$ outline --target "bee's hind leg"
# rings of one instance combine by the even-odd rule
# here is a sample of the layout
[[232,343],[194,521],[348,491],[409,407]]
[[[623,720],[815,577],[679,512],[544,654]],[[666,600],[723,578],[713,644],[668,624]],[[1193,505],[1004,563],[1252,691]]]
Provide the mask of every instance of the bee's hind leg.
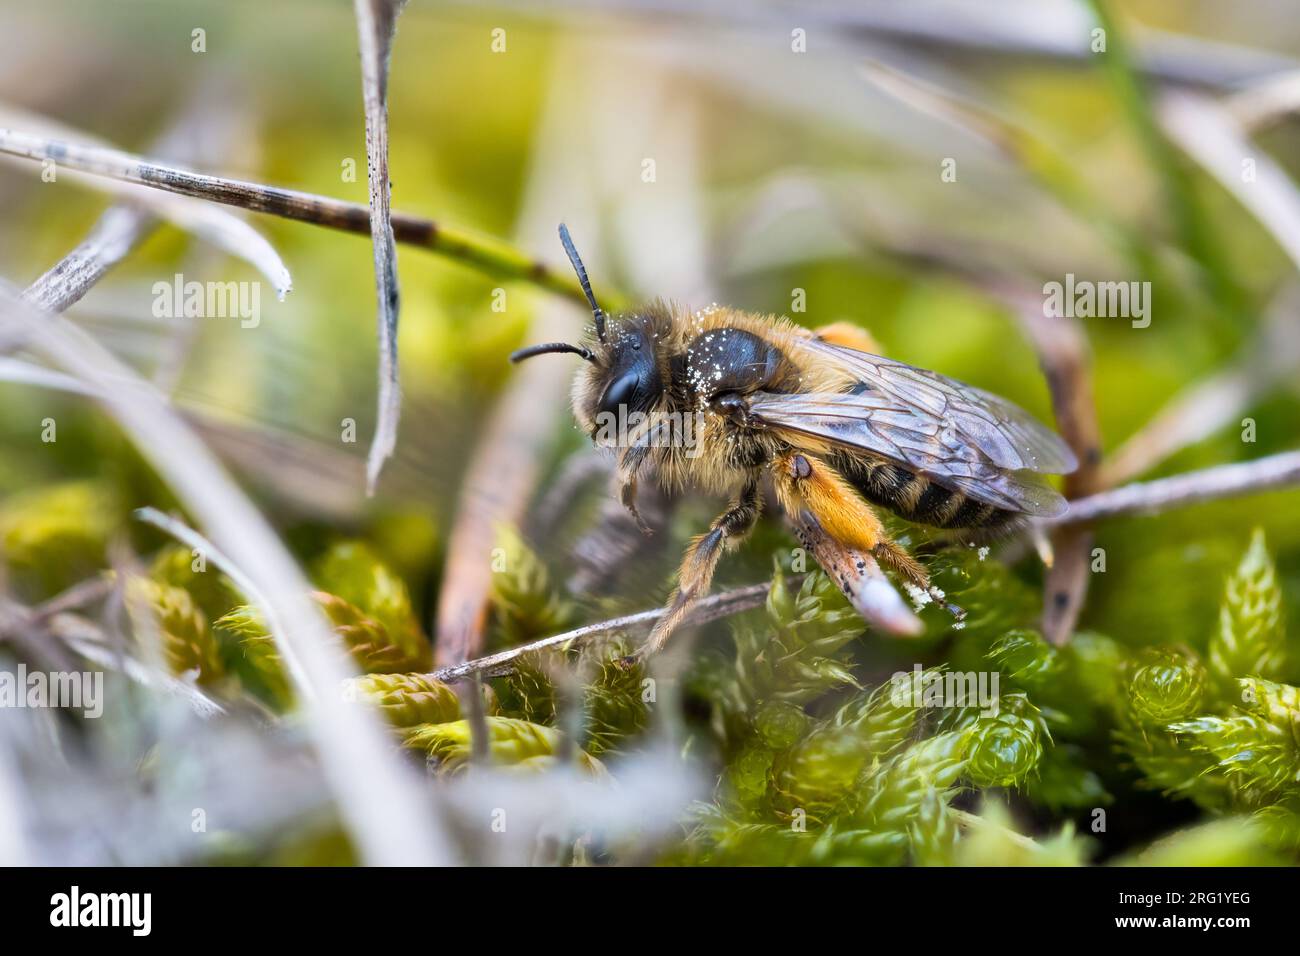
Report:
[[894,570],[910,583],[922,590],[928,592],[931,586],[928,571],[900,545],[888,538],[882,538],[873,549],[873,557]]
[[824,461],[807,453],[793,452],[776,461],[772,472],[775,486],[783,507],[793,515],[804,509],[814,517],[826,533],[844,545],[869,553],[879,561],[897,572],[908,582],[959,618],[965,613],[944,600],[944,596],[932,586],[926,569],[901,546],[891,539],[874,511],[837,471]]
[[757,480],[752,480],[738,495],[726,512],[715,519],[707,532],[694,539],[687,551],[679,572],[678,586],[644,645],[642,653],[651,654],[660,650],[687,615],[694,604],[708,592],[718,561],[726,548],[736,543],[754,527],[761,510],[761,500]]
[[873,550],[873,555],[883,564],[893,569],[912,585],[959,621],[964,620],[967,613],[962,608],[946,600],[945,593],[932,585],[928,571],[904,549],[891,539],[883,538]]

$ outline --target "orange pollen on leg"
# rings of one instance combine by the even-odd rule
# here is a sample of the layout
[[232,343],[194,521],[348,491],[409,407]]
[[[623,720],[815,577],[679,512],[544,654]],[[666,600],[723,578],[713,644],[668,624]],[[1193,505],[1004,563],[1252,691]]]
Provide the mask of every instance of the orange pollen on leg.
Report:
[[869,506],[840,475],[822,461],[806,454],[797,452],[786,456],[777,464],[775,485],[783,508],[794,515],[805,509],[816,519],[826,533],[844,545],[869,552],[885,536],[883,525]]

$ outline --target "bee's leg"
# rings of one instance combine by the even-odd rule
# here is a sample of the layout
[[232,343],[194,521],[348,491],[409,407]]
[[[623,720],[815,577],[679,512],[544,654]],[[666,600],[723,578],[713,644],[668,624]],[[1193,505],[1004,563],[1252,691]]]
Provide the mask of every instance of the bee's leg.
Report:
[[718,561],[726,548],[739,542],[754,526],[761,511],[761,499],[757,480],[751,480],[723,514],[716,518],[706,533],[695,538],[687,551],[679,572],[678,586],[644,646],[644,653],[649,654],[660,650],[694,604],[708,592]]
[[792,452],[776,460],[773,469],[774,484],[782,507],[791,514],[808,511],[828,535],[845,546],[871,554],[879,561],[891,568],[938,603],[960,616],[960,610],[943,601],[943,596],[931,587],[928,572],[915,558],[889,537],[882,523],[873,510],[837,471],[823,461],[805,453]]
[[635,499],[637,484],[636,475],[630,475],[620,486],[620,501],[633,519],[638,530],[644,535],[649,536],[653,535],[654,530],[643,518],[636,506]]
[[636,445],[625,449],[619,458],[617,469],[620,501],[634,520],[639,531],[647,536],[653,534],[653,529],[644,521],[635,504],[637,485],[637,475],[648,453],[648,446]]
[[819,327],[811,333],[820,340],[854,350],[876,354],[880,353],[880,347],[871,334],[860,327],[848,322],[841,321]]
[[773,461],[772,474],[778,499],[787,513],[795,517],[806,510],[829,536],[844,545],[869,554],[888,539],[883,524],[872,509],[838,472],[822,460],[804,452],[791,452]]
[[931,587],[928,571],[904,549],[891,539],[886,538],[881,540],[873,550],[873,555],[880,561],[893,569],[915,586],[928,593]]
[[873,555],[883,564],[889,566],[938,605],[959,621],[965,619],[966,613],[962,608],[948,601],[941,590],[931,585],[928,571],[914,558],[895,542],[886,537],[873,551]]

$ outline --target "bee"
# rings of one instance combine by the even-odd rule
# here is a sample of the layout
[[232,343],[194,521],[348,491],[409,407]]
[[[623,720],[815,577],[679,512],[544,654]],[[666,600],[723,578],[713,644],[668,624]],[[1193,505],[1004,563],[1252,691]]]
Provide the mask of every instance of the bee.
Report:
[[[584,360],[572,387],[572,409],[579,426],[601,444],[616,445],[619,498],[643,531],[649,531],[634,504],[638,480],[650,471],[669,494],[690,488],[730,499],[727,509],[686,550],[675,590],[645,645],[646,653],[657,652],[710,586],[720,556],[745,538],[760,516],[763,479],[770,479],[780,506],[791,516],[808,515],[840,545],[868,553],[922,590],[931,591],[927,570],[889,536],[875,508],[883,508],[908,521],[969,537],[988,538],[1013,532],[1030,516],[1058,516],[1068,505],[1043,476],[1073,471],[1077,460],[1060,438],[1017,406],[989,392],[877,354],[869,334],[845,322],[810,331],[785,319],[716,306],[691,313],[657,300],[626,314],[609,316],[600,308],[567,228],[561,224],[559,235],[593,313],[593,325],[581,344],[545,343],[512,353],[511,362],[551,353],[572,353]],[[612,420],[631,424],[614,440],[596,438]]]

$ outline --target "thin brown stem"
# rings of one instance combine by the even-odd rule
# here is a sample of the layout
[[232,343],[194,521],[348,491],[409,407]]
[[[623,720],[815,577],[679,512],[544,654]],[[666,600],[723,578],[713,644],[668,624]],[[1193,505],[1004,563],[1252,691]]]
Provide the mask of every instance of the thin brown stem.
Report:
[[[581,627],[473,660],[437,669],[430,676],[445,683],[469,679],[476,675],[487,677],[502,676],[513,672],[520,658],[544,650],[571,646],[615,633],[648,632],[664,613],[663,607]],[[701,600],[684,623],[698,625],[760,606],[765,601],[770,585],[763,583],[728,590]]]
[[[196,172],[177,166],[160,163],[123,151],[71,143],[9,129],[0,129],[0,152],[40,162],[48,160],[82,172],[333,229],[370,236],[371,230],[369,206],[320,195]],[[565,271],[557,271],[499,239],[439,224],[429,219],[395,211],[391,220],[396,241],[422,248],[464,263],[498,278],[522,280],[567,297],[585,306],[586,298],[575,278]],[[621,299],[607,290],[599,290],[601,303],[616,309]]]
[[1153,481],[1134,483],[1071,501],[1068,512],[1043,522],[1048,525],[1068,525],[1136,514],[1152,513],[1207,501],[1261,492],[1300,484],[1300,451],[1290,451],[1247,462],[1222,465]]

